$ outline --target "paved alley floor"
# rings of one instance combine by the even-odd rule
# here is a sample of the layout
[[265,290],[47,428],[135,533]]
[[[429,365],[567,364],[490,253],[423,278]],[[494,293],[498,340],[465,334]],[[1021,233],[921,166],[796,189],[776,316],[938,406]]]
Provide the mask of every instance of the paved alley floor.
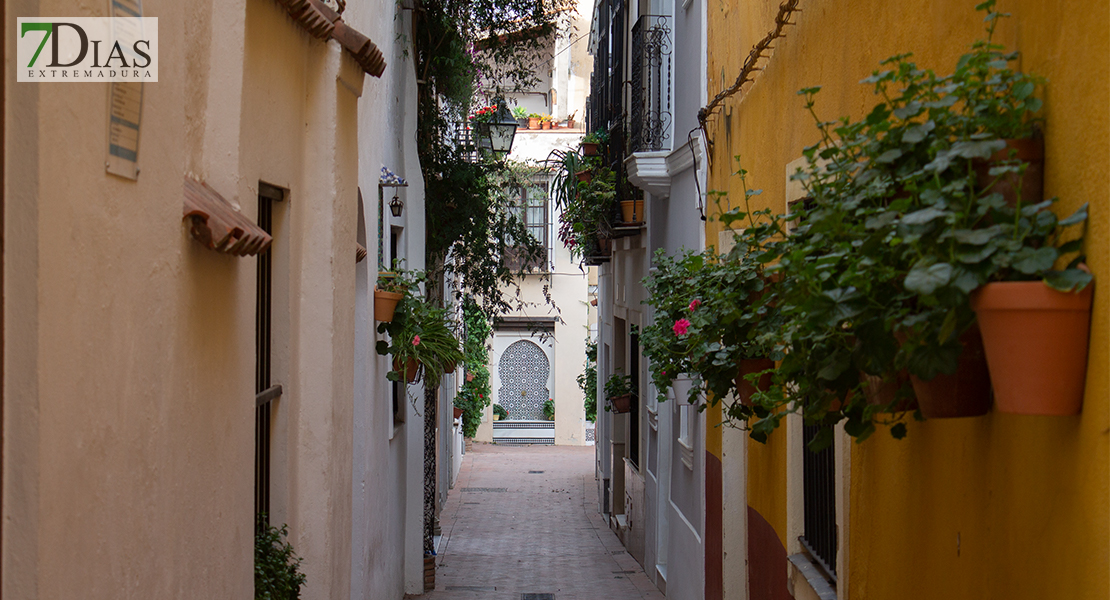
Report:
[[525,593],[552,594],[556,600],[594,600],[663,599],[662,595],[605,524],[597,511],[596,486],[593,474],[594,447],[531,446],[517,447],[475,444],[465,456],[458,483],[450,493],[441,517],[442,538],[437,563],[436,590],[424,595],[431,600],[465,599],[520,600]]

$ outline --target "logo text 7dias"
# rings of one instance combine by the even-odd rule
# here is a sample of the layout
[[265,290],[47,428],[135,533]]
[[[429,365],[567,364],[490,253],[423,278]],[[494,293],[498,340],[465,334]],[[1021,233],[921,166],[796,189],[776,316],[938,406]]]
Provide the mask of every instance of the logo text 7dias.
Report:
[[158,34],[156,17],[125,17],[79,18],[45,17],[45,18],[17,18],[17,82],[158,82]]

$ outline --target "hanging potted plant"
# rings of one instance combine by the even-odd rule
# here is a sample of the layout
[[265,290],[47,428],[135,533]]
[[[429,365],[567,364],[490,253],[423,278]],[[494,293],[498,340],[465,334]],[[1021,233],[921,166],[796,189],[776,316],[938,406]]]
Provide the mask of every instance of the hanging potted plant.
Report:
[[631,408],[632,397],[634,393],[629,376],[615,373],[607,380],[604,388],[610,411],[616,413],[626,413],[630,412]]
[[452,328],[448,311],[434,306],[415,294],[413,290],[419,290],[417,284],[423,280],[424,274],[416,271],[409,278],[410,282],[391,322],[379,324],[379,333],[389,333],[390,341],[380,340],[375,348],[378,354],[392,356],[393,369],[386,375],[389,380],[413,383],[419,380],[422,371],[426,386],[437,386],[446,366],[460,361],[464,358],[458,338]]
[[374,294],[374,316],[376,321],[383,322],[390,322],[393,318],[396,307],[403,297],[409,283],[393,272],[384,272],[379,275]]
[[1086,205],[1070,217],[1058,222],[1054,213],[1042,210],[1053,201],[1027,207],[1022,213],[1020,199],[1012,222],[1001,221],[1010,215],[1000,210],[1000,225],[987,248],[994,248],[993,265],[996,269],[988,283],[971,294],[971,305],[978,316],[998,408],[1002,412],[1031,415],[1074,415],[1080,412],[1084,393],[1093,286],[1093,276],[1081,266],[1082,256],[1077,257],[1062,271],[1053,267],[1062,256],[1081,250],[1082,238],[1062,242],[1063,229],[1086,221]]

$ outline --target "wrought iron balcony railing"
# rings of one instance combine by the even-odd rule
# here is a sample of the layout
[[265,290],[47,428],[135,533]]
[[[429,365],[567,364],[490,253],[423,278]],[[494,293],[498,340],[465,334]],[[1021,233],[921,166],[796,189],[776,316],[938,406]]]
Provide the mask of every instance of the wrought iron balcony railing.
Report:
[[632,152],[669,150],[671,119],[671,65],[672,43],[671,17],[662,15],[641,15],[632,29],[631,46],[631,82],[629,116],[629,139]]

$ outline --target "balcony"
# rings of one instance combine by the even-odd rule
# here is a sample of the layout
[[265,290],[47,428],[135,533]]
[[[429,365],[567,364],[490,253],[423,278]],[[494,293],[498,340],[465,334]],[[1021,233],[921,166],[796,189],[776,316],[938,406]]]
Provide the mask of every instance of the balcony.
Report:
[[630,152],[655,152],[671,149],[671,58],[673,42],[670,16],[658,15],[641,15],[632,29],[631,44],[631,77],[629,127]]

